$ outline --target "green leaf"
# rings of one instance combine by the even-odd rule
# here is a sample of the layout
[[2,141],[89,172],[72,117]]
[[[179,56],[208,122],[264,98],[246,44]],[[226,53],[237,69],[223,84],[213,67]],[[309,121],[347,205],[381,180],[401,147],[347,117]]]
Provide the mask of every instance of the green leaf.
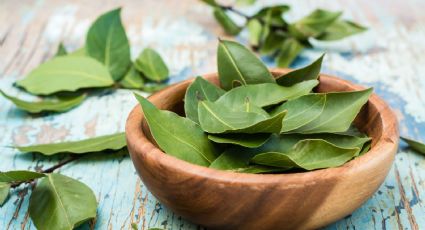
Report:
[[341,16],[342,12],[334,12],[321,9],[317,9],[305,17],[300,20],[289,26],[289,33],[299,39],[303,40],[309,37],[315,37],[326,31],[326,29],[330,26]]
[[203,166],[208,166],[215,160],[218,155],[212,143],[208,140],[207,136],[196,123],[187,118],[181,117],[174,113],[169,111],[163,111],[156,108],[151,102],[139,95],[135,94],[135,96],[141,105],[145,118],[148,124],[153,137],[161,149],[165,151],[166,153],[185,161]]
[[32,220],[37,229],[42,230],[56,229],[57,230],[71,230],[85,222],[96,217],[96,213],[97,203],[96,198],[92,190],[85,184],[69,177],[60,174],[52,173],[54,174],[49,174],[39,182],[31,195],[29,206],[29,213]]
[[214,7],[219,6],[216,2],[215,0],[200,0],[203,2],[209,5]]
[[318,117],[322,112],[324,108],[326,100],[326,95],[318,94],[310,94],[288,101],[273,109],[273,111],[269,114],[275,114],[279,113],[283,111],[287,111],[287,115],[284,117],[281,132],[287,132],[298,128],[312,121]]
[[262,32],[263,28],[262,25],[258,19],[250,19],[247,24],[247,28],[249,32],[249,35],[248,40],[249,38],[249,43],[253,46],[259,46],[262,36]]
[[249,165],[249,160],[256,154],[249,149],[237,147],[233,147],[235,148],[230,148],[223,152],[210,166],[210,168],[222,170],[226,170],[234,172],[243,173],[262,173],[281,172],[286,170],[290,168],[285,169],[281,168],[265,166],[257,165]]
[[57,51],[55,55],[55,57],[67,55],[68,52],[67,51],[65,47],[62,42],[61,42],[58,47]]
[[184,106],[185,112],[186,117],[199,124],[198,117],[198,102],[201,100],[205,100],[213,102],[219,98],[219,97],[225,93],[225,91],[206,80],[201,77],[197,77],[190,85],[186,91],[184,102]]
[[87,56],[86,49],[85,47],[82,47],[74,51],[67,54],[67,56],[77,56],[75,57]]
[[134,64],[135,68],[139,71],[143,73],[145,77],[146,77],[150,80],[157,82],[160,82],[168,79],[169,71],[165,63],[159,54],[154,50],[150,48],[145,48],[140,54],[138,58],[136,60]]
[[236,3],[237,5],[241,5],[246,6],[252,5],[257,1],[255,0],[237,0]]
[[258,147],[262,145],[269,139],[270,135],[271,134],[264,133],[248,134],[234,133],[232,134],[210,135],[208,135],[208,139],[216,143],[225,144],[230,144],[237,145],[249,148],[254,148]]
[[404,137],[399,137],[408,144],[410,148],[418,152],[418,153],[425,154],[425,144],[422,143],[418,141]]
[[295,59],[298,55],[304,48],[304,46],[294,38],[289,38],[284,41],[279,51],[279,53],[276,59],[276,63],[278,67],[288,67]]
[[271,32],[267,32],[267,34],[262,41],[261,46],[259,50],[261,54],[266,55],[273,55],[280,50],[280,49],[286,38],[285,36],[278,32],[272,31]]
[[318,79],[320,73],[322,62],[324,55],[323,53],[319,58],[310,64],[302,68],[297,69],[288,73],[284,74],[280,76],[276,79],[277,84],[284,86],[290,86],[303,81],[312,80]]
[[248,167],[249,163],[249,160],[256,154],[248,149],[238,147],[234,147],[226,150],[209,166],[211,168],[223,170],[233,170],[244,169]]
[[85,94],[77,96],[69,97],[65,97],[57,98],[57,100],[46,100],[34,102],[30,102],[22,100],[16,97],[13,97],[0,90],[0,94],[1,94],[6,98],[15,104],[18,108],[26,111],[32,113],[38,113],[46,111],[63,112],[71,109],[77,106],[83,102],[86,97]]
[[47,95],[63,91],[69,91],[73,92],[79,89],[84,88],[106,87],[112,85],[113,81],[107,69],[100,63],[92,58],[86,57],[65,56],[54,58],[44,63],[29,73],[28,77],[16,82],[17,86],[22,87],[29,92],[36,95]]
[[242,29],[242,28],[237,25],[226,13],[223,9],[219,7],[215,7],[214,10],[214,16],[217,21],[222,27],[227,34],[234,36],[238,34],[239,34]]
[[0,207],[6,202],[9,194],[9,189],[10,191],[11,185],[8,183],[0,182]]
[[372,93],[373,89],[369,87],[369,89],[359,91],[327,93],[325,106],[321,115],[309,123],[293,131],[295,132],[302,133],[313,133],[336,132],[342,132],[347,131],[358,113],[359,113],[363,105],[367,102],[369,97]]
[[251,85],[246,85],[235,88],[229,91],[219,98],[215,103],[218,104],[229,107],[236,107],[243,104],[247,99],[254,105],[259,107],[263,107],[280,103],[280,102],[299,97],[308,94],[319,82],[316,80],[312,80],[308,81],[305,81],[290,87],[285,87],[272,83],[267,83]]
[[144,85],[144,81],[141,74],[137,71],[133,65],[132,65],[126,74],[120,82],[121,87],[129,89],[141,89]]
[[199,102],[198,112],[200,124],[203,130],[209,133],[275,133],[280,131],[282,124],[282,120],[286,113],[286,111],[280,113],[272,117],[266,117],[261,114],[253,112],[247,112],[239,110],[234,110],[216,103],[205,101]]
[[28,146],[16,146],[17,149],[22,152],[35,152],[40,153],[46,155],[53,155],[59,153],[68,153],[81,154],[93,152],[97,152],[105,150],[118,150],[126,146],[125,133],[116,133],[118,134],[107,135],[76,141],[64,142],[48,144],[44,144]]
[[0,182],[10,183],[15,182],[19,182],[33,180],[38,178],[45,177],[45,174],[32,171],[22,170],[13,170],[15,171],[0,172]]
[[330,41],[342,39],[349,36],[366,31],[368,29],[367,28],[356,23],[351,21],[345,20],[337,20],[328,27],[327,27],[325,31],[315,38],[319,40]]
[[115,81],[119,81],[126,73],[131,63],[130,56],[130,48],[128,39],[124,28],[121,21],[120,15],[121,9],[117,8],[98,17],[95,22],[91,26],[87,34],[85,47],[87,54],[103,63],[108,69]]
[[337,167],[342,165],[353,158],[360,150],[359,148],[341,148],[323,140],[311,140],[307,139],[299,142],[287,153],[275,152],[268,152],[255,155],[251,160],[251,162],[258,164],[275,167],[282,167],[286,168],[291,167],[299,168],[307,170],[313,170],[322,168]]
[[217,60],[219,76],[220,82],[223,89],[227,90],[232,88],[233,81],[239,81],[242,85],[264,83],[274,83],[275,81],[273,77],[264,64],[250,51],[242,45],[236,42],[223,40],[220,40],[217,53]]
[[169,85],[162,83],[148,82],[150,83],[147,83],[143,86],[140,88],[145,92],[149,92],[151,93],[156,92],[165,88]]

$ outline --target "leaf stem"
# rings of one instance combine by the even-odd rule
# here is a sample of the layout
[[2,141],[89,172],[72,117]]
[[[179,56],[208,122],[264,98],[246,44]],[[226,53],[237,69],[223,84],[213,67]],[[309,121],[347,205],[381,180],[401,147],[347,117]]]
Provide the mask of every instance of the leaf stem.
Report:
[[[69,158],[59,162],[56,164],[44,170],[39,171],[42,173],[51,173],[57,169],[80,158],[82,156],[80,155],[71,155]],[[19,186],[24,183],[31,183],[35,180],[27,180],[29,181],[24,181],[16,182],[11,184],[11,188],[15,188]]]

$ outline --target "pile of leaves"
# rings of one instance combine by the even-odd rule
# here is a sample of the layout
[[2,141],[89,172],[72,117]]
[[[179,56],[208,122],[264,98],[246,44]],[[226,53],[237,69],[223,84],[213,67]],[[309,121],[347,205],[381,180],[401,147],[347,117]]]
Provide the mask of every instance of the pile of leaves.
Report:
[[[335,12],[322,9],[317,9],[306,16],[294,22],[288,22],[283,16],[290,11],[289,5],[278,5],[263,7],[256,14],[248,16],[231,6],[227,6],[221,5],[214,0],[202,0],[207,4],[213,8],[214,16],[217,21],[222,27],[226,33],[233,36],[237,35],[246,27],[249,33],[249,41],[252,48],[265,55],[270,55],[275,57],[276,64],[280,67],[285,67],[289,66],[303,49],[313,47],[310,40],[314,39],[322,41],[331,41],[338,40],[365,31],[365,27],[348,20],[340,19],[342,12]],[[230,14],[241,17],[246,21],[243,26],[238,25],[232,18]]]
[[118,88],[138,89],[150,92],[155,91],[165,86],[164,81],[168,79],[169,71],[161,56],[154,50],[150,48],[144,49],[133,63],[130,57],[130,45],[120,17],[121,8],[117,8],[102,15],[96,19],[89,29],[86,38],[85,46],[69,54],[61,43],[54,58],[43,63],[30,72],[24,79],[17,81],[15,85],[31,94],[45,97],[41,101],[33,102],[23,100],[0,91],[3,96],[13,102],[17,107],[30,113],[53,112],[63,112],[71,109],[82,103],[86,97],[86,89],[120,87]]
[[316,93],[312,90],[319,84],[318,79],[323,56],[308,66],[274,78],[265,65],[249,50],[237,42],[220,40],[217,53],[218,72],[222,89],[200,77],[196,78],[187,89],[184,100],[185,117],[181,117],[170,111],[159,110],[146,99],[136,94],[137,98],[141,105],[152,135],[159,146],[164,152],[191,163],[218,169],[254,173],[293,171],[305,171],[340,166],[370,149],[370,139],[351,124],[372,93],[372,88],[359,91]]

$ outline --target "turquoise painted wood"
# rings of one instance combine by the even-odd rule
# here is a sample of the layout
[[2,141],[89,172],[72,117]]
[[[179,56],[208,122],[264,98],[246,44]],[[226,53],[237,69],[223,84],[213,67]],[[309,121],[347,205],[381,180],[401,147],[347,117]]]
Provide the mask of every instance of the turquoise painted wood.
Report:
[[[134,58],[142,48],[150,46],[160,51],[170,67],[172,75],[171,83],[199,74],[215,71],[216,36],[224,36],[223,32],[213,19],[210,9],[197,1],[177,1],[83,1],[61,2],[52,0],[20,1],[5,0],[0,2],[0,89],[27,99],[33,98],[15,89],[11,84],[21,78],[33,68],[54,54],[59,42],[63,40],[68,50],[78,49],[84,42],[84,35],[90,23],[98,14],[119,6],[123,7],[123,18],[132,46],[132,53]],[[329,1],[308,0],[292,2],[293,11],[287,19],[296,19],[317,7],[344,11],[347,18],[355,19],[371,28],[368,32],[336,43],[316,43],[317,48],[303,52],[293,67],[302,66],[326,51],[327,55],[324,64],[324,72],[337,75],[364,85],[373,86],[376,92],[390,103],[399,118],[401,134],[425,141],[425,42],[425,17],[423,13],[425,2],[420,0],[390,1],[347,0]],[[37,155],[20,153],[9,146],[76,140],[124,130],[126,116],[136,103],[130,90],[105,90],[92,95],[79,107],[66,113],[44,116],[31,116],[17,109],[7,100],[0,98],[0,170],[45,168],[58,162],[63,156],[48,158]],[[99,202],[98,215],[96,220],[81,227],[81,229],[131,229],[132,223],[140,229],[159,227],[170,229],[201,229],[169,211],[154,198],[139,179],[128,156],[106,155],[86,158],[61,168],[59,172],[87,183],[94,191]],[[352,214],[324,229],[425,229],[425,157],[414,153],[401,144],[395,163],[383,185],[366,203]],[[35,229],[28,215],[27,209],[30,190],[22,186],[12,192],[10,199],[0,210],[0,229]],[[242,9],[247,13],[253,12],[263,4],[271,4],[278,1],[258,1],[254,6]],[[247,34],[243,34],[236,39],[245,42]],[[269,58],[264,58],[270,66],[275,66]]]

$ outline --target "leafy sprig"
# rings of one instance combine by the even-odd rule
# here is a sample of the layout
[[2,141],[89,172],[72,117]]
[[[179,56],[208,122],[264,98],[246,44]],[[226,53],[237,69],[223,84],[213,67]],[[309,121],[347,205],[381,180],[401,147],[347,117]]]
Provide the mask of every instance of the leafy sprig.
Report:
[[[237,36],[243,29],[247,29],[249,34],[248,38],[250,45],[253,49],[261,54],[273,56],[278,67],[288,67],[304,49],[313,47],[311,39],[326,41],[332,41],[342,39],[355,34],[365,31],[366,27],[349,20],[341,19],[342,12],[336,11],[330,11],[322,9],[317,9],[299,20],[292,22],[287,21],[284,16],[291,8],[287,5],[277,5],[265,7],[261,9],[256,13],[252,15],[248,15],[244,13],[232,6],[222,5],[214,0],[202,0],[207,4],[213,8],[214,17],[228,35]],[[245,20],[243,25],[239,25],[231,18],[230,13]]]

